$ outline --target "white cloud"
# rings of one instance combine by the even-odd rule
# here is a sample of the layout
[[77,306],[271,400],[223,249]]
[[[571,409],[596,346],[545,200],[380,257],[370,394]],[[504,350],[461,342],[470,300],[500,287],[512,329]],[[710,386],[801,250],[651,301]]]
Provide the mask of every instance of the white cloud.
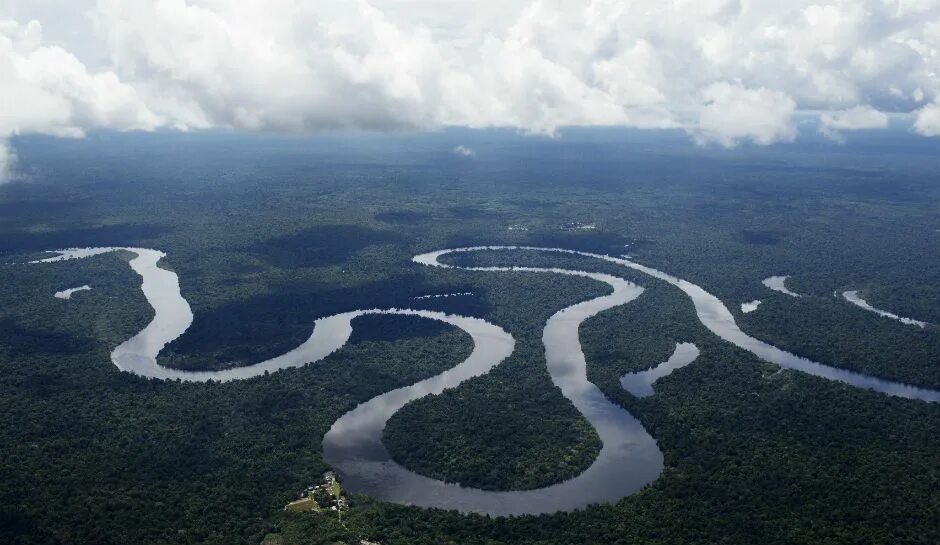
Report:
[[[552,134],[563,125],[617,125],[646,128],[669,127],[686,129],[698,142],[732,146],[744,141],[765,144],[794,139],[793,114],[797,110],[822,111],[821,128],[833,135],[846,130],[883,127],[882,112],[918,113],[917,132],[931,134],[940,85],[940,0],[793,0],[789,2],[758,2],[751,0],[484,0],[263,0],[46,0],[0,4],[0,51],[0,139],[27,132],[77,136],[92,128],[134,129],[230,127],[234,129],[304,131],[349,127],[376,129],[419,128],[453,125],[476,127],[507,126],[534,133]],[[48,21],[48,40],[39,22]]]
[[112,128],[121,130],[140,129],[149,130],[162,122],[139,98],[134,88],[123,83],[112,72],[89,73],[80,61],[60,47],[43,45],[42,26],[35,21],[22,25],[12,22],[0,22],[0,151],[0,183],[10,177],[14,154],[7,140],[11,136],[26,133],[43,133],[66,137],[81,137],[88,128]]
[[761,145],[767,145],[777,141],[790,141],[796,136],[792,120],[796,105],[792,98],[784,93],[763,88],[749,89],[738,83],[731,84],[724,82],[710,85],[702,94],[703,103],[698,124],[691,132],[698,142],[715,142],[727,147],[734,147],[739,141],[748,140]]
[[850,131],[855,130],[876,129],[888,127],[888,117],[886,114],[866,105],[867,106],[857,106],[850,109],[826,113],[822,114],[820,120],[822,126],[829,129]]
[[7,22],[0,24],[0,90],[0,134],[7,135],[28,132],[42,132],[65,136],[80,136],[85,129],[104,127],[126,130],[133,129],[151,129],[161,123],[137,95],[135,88],[124,83],[112,72],[89,73],[84,65],[74,56],[60,47],[43,44],[42,27],[38,22],[32,21],[26,25]]
[[914,127],[916,132],[922,135],[931,137],[936,136],[940,136],[940,102],[935,102],[924,107],[917,111],[916,119]]
[[290,0],[259,2],[220,0],[198,4],[175,0],[100,0],[94,18],[119,71],[140,90],[154,109],[181,127],[225,126],[246,129],[305,130],[341,127],[383,128],[432,126],[436,123],[445,68],[428,30],[420,27],[402,29],[389,22],[382,13],[363,1],[306,3]]
[[16,162],[16,156],[12,149],[7,141],[0,140],[0,183],[12,179],[14,169]]
[[463,145],[459,145],[454,147],[452,151],[456,154],[465,157],[471,157],[476,155],[474,150]]
[[840,131],[848,131],[882,129],[887,127],[889,120],[886,114],[866,105],[845,110],[823,113],[820,118],[819,132],[829,138],[840,142],[845,140]]

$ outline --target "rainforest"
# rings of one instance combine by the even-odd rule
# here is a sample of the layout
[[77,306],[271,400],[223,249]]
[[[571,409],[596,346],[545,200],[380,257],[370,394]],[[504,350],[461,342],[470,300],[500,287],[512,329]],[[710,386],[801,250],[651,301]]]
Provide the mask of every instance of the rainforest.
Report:
[[16,137],[18,179],[0,186],[0,536],[3,543],[306,544],[695,544],[732,543],[931,544],[940,542],[940,328],[940,189],[936,178],[939,144],[897,131],[859,136],[842,145],[819,136],[783,146],[698,147],[679,131],[571,128],[546,138],[511,131],[451,128],[429,133],[280,135],[210,131],[191,133],[95,133],[87,138]]

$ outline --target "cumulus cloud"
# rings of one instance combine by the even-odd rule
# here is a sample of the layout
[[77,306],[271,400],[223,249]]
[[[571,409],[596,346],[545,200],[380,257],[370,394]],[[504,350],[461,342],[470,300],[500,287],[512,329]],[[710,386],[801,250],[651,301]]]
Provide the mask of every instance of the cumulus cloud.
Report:
[[42,27],[36,20],[24,25],[8,21],[0,23],[0,182],[9,178],[15,156],[7,140],[12,136],[25,133],[42,133],[65,137],[81,137],[87,129],[102,128],[150,130],[161,123],[160,118],[154,114],[138,96],[134,88],[124,83],[112,72],[90,73],[78,59],[60,47],[43,45]]
[[465,157],[471,157],[476,155],[474,150],[463,145],[459,145],[454,147],[452,151],[456,154]]
[[0,183],[12,179],[16,160],[15,154],[7,141],[0,141]]
[[924,107],[917,112],[916,119],[914,126],[916,132],[925,136],[940,136],[940,102],[935,102]]
[[702,92],[703,106],[700,112],[698,126],[691,130],[696,140],[703,143],[716,142],[726,147],[733,147],[741,140],[750,140],[757,144],[766,145],[778,141],[791,141],[795,136],[795,129],[791,120],[797,105],[790,96],[784,93],[763,88],[753,89],[744,88],[740,83],[731,84],[723,82],[711,85]]
[[[553,134],[564,125],[604,125],[685,129],[697,142],[731,146],[744,142],[765,145],[795,138],[793,118],[796,111],[820,111],[820,130],[836,138],[841,131],[885,127],[887,112],[917,113],[916,132],[937,135],[937,99],[940,94],[940,0],[793,0],[789,2],[757,2],[746,0],[489,0],[320,0],[48,0],[0,5],[0,139],[31,132],[73,137],[95,128],[130,130],[167,127],[185,130],[218,127],[251,130],[307,131],[349,127],[382,130],[453,125],[476,127],[509,126],[533,133]],[[83,14],[59,25],[62,10]],[[46,19],[55,35],[46,40],[41,23]]]
[[842,141],[843,137],[840,131],[849,131],[879,129],[887,128],[889,119],[886,114],[866,105],[839,111],[823,113],[820,117],[819,132],[825,136],[838,141]]
[[886,114],[866,105],[867,106],[857,106],[853,108],[845,110],[831,112],[822,114],[820,120],[822,126],[834,130],[847,130],[845,131],[885,128],[888,124],[888,117]]
[[186,2],[182,0],[100,0],[94,13],[95,25],[111,52],[113,64],[127,81],[132,81],[155,110],[180,127],[224,126],[244,129],[303,130],[345,127],[376,129],[431,126],[436,123],[446,69],[428,30],[419,26],[403,29],[389,22],[381,12],[364,1],[322,2],[301,2],[294,0]]

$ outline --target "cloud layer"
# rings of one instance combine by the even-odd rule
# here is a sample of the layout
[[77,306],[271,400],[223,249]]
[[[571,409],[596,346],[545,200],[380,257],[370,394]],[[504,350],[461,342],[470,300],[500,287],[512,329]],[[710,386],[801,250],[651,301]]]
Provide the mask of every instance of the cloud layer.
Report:
[[[425,128],[446,125],[478,127],[509,126],[548,135],[563,125],[608,125],[684,129],[698,142],[733,146],[743,142],[766,144],[794,139],[794,113],[819,110],[822,134],[840,139],[844,131],[885,128],[888,113],[910,115],[913,130],[930,137],[940,133],[940,0],[793,0],[785,3],[756,0],[507,0],[495,1],[375,0],[111,0],[59,2],[50,0],[29,8],[0,7],[0,141],[27,132],[79,137],[88,129],[146,130],[161,127],[184,129],[223,127],[251,130],[307,131],[349,127],[373,129]],[[44,37],[43,20],[54,23],[61,9],[80,14],[73,30]],[[13,161],[8,147],[2,148],[0,167]]]

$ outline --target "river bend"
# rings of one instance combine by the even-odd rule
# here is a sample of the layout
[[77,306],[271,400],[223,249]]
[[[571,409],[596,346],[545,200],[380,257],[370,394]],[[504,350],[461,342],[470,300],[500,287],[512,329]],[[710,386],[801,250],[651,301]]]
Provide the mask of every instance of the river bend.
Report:
[[594,258],[613,263],[638,271],[677,287],[691,299],[701,323],[719,337],[772,363],[784,368],[796,370],[818,377],[893,396],[930,402],[940,402],[940,390],[933,390],[884,379],[815,362],[788,352],[749,336],[740,329],[729,309],[716,297],[695,284],[625,258],[560,248],[548,248],[524,246],[477,246],[473,247],[435,251],[415,256],[414,261],[425,265],[449,268],[454,268],[439,261],[440,257],[448,254],[489,250],[525,250],[560,253]]
[[[547,367],[553,382],[595,428],[603,443],[597,460],[581,474],[556,485],[525,491],[486,491],[448,483],[417,474],[394,462],[380,439],[388,419],[410,401],[441,392],[487,372],[507,358],[514,350],[515,339],[501,328],[482,319],[451,315],[435,311],[391,308],[354,310],[314,320],[311,336],[299,346],[279,356],[252,365],[215,371],[188,371],[162,367],[156,359],[166,345],[184,333],[193,322],[192,310],[180,292],[178,275],[157,265],[166,254],[153,249],[122,247],[71,249],[32,263],[49,263],[86,258],[123,249],[136,255],[128,264],[142,279],[142,290],[155,315],[145,328],[113,350],[111,360],[120,370],[149,378],[195,382],[240,380],[257,377],[269,372],[315,364],[348,343],[356,317],[371,314],[416,316],[448,323],[470,334],[475,346],[468,358],[451,369],[414,384],[373,397],[340,417],[323,438],[323,457],[337,469],[349,491],[396,503],[499,515],[541,514],[578,509],[594,503],[611,502],[638,491],[658,477],[663,467],[663,456],[652,437],[634,416],[610,401],[587,379],[586,364],[577,333],[583,321],[605,310],[626,304],[642,294],[644,289],[614,275],[556,268],[514,267],[457,267],[439,261],[443,255],[486,250],[531,250],[585,256],[621,265],[674,285],[692,299],[699,320],[716,335],[772,363],[809,374],[890,395],[932,402],[940,401],[940,392],[885,380],[817,363],[794,355],[746,335],[735,322],[731,312],[717,299],[699,286],[627,259],[566,249],[519,246],[482,246],[435,251],[413,257],[421,265],[485,272],[555,274],[589,278],[610,286],[610,294],[574,304],[551,315],[543,331]],[[649,387],[658,376],[694,361],[692,346],[641,378]],[[645,387],[638,394],[649,395]]]

